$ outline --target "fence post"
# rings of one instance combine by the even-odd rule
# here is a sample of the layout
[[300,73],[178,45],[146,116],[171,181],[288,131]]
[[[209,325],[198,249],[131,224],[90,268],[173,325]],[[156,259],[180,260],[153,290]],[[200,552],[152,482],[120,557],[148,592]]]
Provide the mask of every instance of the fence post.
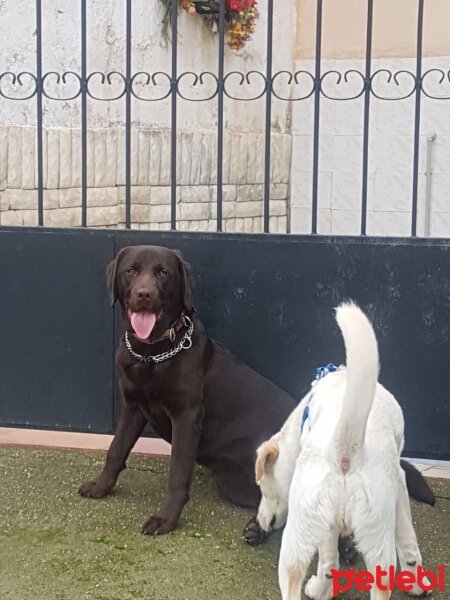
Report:
[[271,127],[272,105],[272,79],[273,57],[273,0],[268,0],[267,42],[266,67],[266,105],[265,128],[265,147],[264,170],[264,199],[263,222],[263,229],[264,233],[269,233],[270,229],[270,194],[271,172]]
[[87,11],[86,0],[81,0],[81,223],[82,227],[87,227]]
[[312,194],[312,210],[311,233],[317,234],[318,198],[318,166],[319,157],[320,113],[321,76],[321,62],[322,30],[322,0],[317,0],[316,27],[316,44],[315,67],[315,78],[314,83],[315,87],[314,110],[314,120],[313,161]]
[[38,226],[44,226],[44,206],[43,197],[44,193],[43,188],[44,184],[43,177],[43,90],[42,67],[42,7],[41,0],[36,0],[36,72],[37,128],[37,158],[38,192]]
[[362,190],[361,213],[361,235],[366,235],[367,219],[367,199],[368,177],[369,130],[370,124],[370,105],[371,85],[372,51],[373,12],[373,0],[368,0],[367,19],[366,49],[364,103],[363,147],[363,159]]
[[420,144],[420,129],[421,105],[422,83],[422,57],[423,35],[424,0],[419,0],[418,7],[417,36],[416,78],[415,89],[415,118],[414,141],[413,176],[412,211],[411,234],[412,238],[417,235],[417,211],[418,189],[418,175]]

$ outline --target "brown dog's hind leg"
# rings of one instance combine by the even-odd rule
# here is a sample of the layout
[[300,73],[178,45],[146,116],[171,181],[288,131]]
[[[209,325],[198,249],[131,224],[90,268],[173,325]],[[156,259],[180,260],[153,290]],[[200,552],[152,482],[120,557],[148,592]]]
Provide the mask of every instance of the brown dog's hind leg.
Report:
[[238,506],[249,508],[257,508],[261,499],[261,494],[259,489],[255,482],[255,478],[253,469],[247,469],[240,464],[232,463],[222,464],[215,469],[214,474],[216,482],[220,492],[225,499]]
[[[254,474],[245,471],[238,464],[221,465],[214,473],[217,485],[222,496],[230,502],[238,506],[257,509],[261,499],[261,494],[259,489],[254,480]],[[244,528],[243,533],[243,537],[248,544],[255,546],[262,544],[265,540],[268,534],[262,530],[254,516],[248,522]]]

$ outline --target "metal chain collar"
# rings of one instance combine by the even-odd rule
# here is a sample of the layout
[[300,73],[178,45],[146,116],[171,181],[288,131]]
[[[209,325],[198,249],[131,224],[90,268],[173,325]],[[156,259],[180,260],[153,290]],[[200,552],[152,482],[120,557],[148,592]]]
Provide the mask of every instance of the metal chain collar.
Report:
[[135,352],[132,348],[128,335],[128,331],[125,332],[125,343],[128,350],[135,359],[143,363],[148,363],[152,362],[156,364],[162,362],[171,358],[183,350],[189,350],[192,346],[192,336],[194,328],[193,322],[186,314],[184,317],[189,324],[188,330],[185,333],[177,346],[166,352],[156,355],[142,355]]

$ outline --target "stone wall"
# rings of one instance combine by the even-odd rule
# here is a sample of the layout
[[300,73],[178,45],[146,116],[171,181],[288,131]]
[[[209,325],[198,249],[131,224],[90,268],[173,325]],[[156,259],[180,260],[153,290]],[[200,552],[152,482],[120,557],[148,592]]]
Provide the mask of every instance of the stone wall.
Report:
[[[262,232],[264,143],[263,133],[226,132],[224,143],[223,172],[223,214],[225,231]],[[132,129],[131,152],[131,211],[132,227],[139,229],[168,229],[170,225],[170,130],[145,129],[140,126]],[[186,132],[180,131],[177,143],[177,217],[179,229],[207,231],[216,229],[216,175],[217,133],[212,131]],[[88,171],[87,222],[89,227],[123,227],[125,219],[125,137],[123,128],[111,127],[88,131]],[[37,168],[35,127],[0,127],[0,225],[37,226]],[[81,135],[79,129],[44,129],[44,223],[48,226],[73,227],[81,224]],[[272,139],[270,226],[272,232],[286,232],[288,225],[289,183],[291,160],[291,135],[274,133]]]

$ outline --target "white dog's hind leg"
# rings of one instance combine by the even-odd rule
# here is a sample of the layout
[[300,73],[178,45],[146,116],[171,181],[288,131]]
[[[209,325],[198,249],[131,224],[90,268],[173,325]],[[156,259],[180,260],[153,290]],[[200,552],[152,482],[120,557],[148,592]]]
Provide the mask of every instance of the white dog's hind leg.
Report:
[[[289,495],[289,507],[287,521],[282,540],[279,563],[279,583],[283,600],[300,600],[302,585],[309,565],[315,553],[329,535],[334,528],[336,517],[336,508],[341,490],[342,484],[336,476],[330,473],[328,465],[320,461],[314,461],[303,463],[299,461],[296,468]],[[337,551],[337,539],[334,547]]]
[[288,521],[285,529],[283,535],[278,567],[279,583],[282,600],[301,600],[301,591],[308,567],[321,540],[316,543],[310,538],[305,541],[299,528],[290,525],[288,515]]
[[[386,531],[384,540],[380,540],[380,546],[375,546],[372,551],[364,554],[364,557],[367,569],[375,578],[377,566],[387,573],[389,573],[389,568],[396,565],[395,538],[393,533]],[[376,583],[374,583],[370,592],[370,600],[388,600],[392,593],[388,590],[383,590],[377,587]],[[388,576],[382,578],[381,583],[383,587],[388,587]]]
[[319,549],[319,556],[317,574],[311,577],[307,583],[305,589],[305,594],[312,600],[329,600],[332,596],[332,569],[339,570],[339,554],[337,550],[338,546],[339,532],[337,528],[333,528]]
[[[411,572],[416,576],[417,572],[417,567],[422,564],[422,559],[412,521],[409,499],[403,472],[401,472],[400,477],[396,507],[396,544],[401,570]],[[424,591],[415,583],[413,589],[408,593],[413,596],[420,596],[424,595]],[[429,579],[423,578],[426,585],[430,584]]]
[[[377,506],[377,511],[369,506],[367,510],[358,512],[353,519],[353,531],[357,545],[363,557],[368,571],[376,578],[378,569],[385,571],[387,575],[391,566],[396,567],[397,559],[395,541],[395,524],[396,516],[395,497],[386,495],[383,504]],[[391,595],[391,591],[381,589],[374,583],[369,594],[371,600],[388,600]],[[382,576],[380,582],[383,587],[388,587],[388,576]]]
[[[395,538],[394,531],[394,523],[392,523],[392,530],[386,529],[383,536],[376,542],[370,551],[363,552],[364,559],[366,564],[367,569],[375,578],[378,567],[387,573],[392,565],[395,569],[396,563]],[[374,582],[370,592],[370,600],[388,600],[391,595],[391,591],[380,589]],[[388,587],[389,582],[387,576],[382,578],[381,583],[383,587]]]
[[304,538],[300,529],[298,521],[299,515],[296,507],[289,511],[286,527],[283,534],[278,567],[279,582],[282,600],[300,600],[303,582],[310,562],[316,550],[315,543],[307,543],[309,538]]
[[387,590],[388,591],[383,591],[378,589],[372,588],[371,592],[370,593],[370,600],[388,600],[391,596],[391,591]]
[[300,600],[303,581],[306,573],[307,565],[297,564],[293,564],[289,566],[282,561],[280,556],[279,571],[279,582],[282,600]]
[[[396,558],[394,536],[387,535],[388,538],[383,545],[384,547],[380,554],[375,551],[371,554],[365,557],[366,569],[375,576],[377,567],[388,573],[391,566],[396,566]],[[370,593],[370,600],[388,600],[391,596],[391,591],[378,588],[375,582],[372,586]],[[389,584],[388,578],[387,576],[382,578],[381,583],[383,587],[387,588]]]

